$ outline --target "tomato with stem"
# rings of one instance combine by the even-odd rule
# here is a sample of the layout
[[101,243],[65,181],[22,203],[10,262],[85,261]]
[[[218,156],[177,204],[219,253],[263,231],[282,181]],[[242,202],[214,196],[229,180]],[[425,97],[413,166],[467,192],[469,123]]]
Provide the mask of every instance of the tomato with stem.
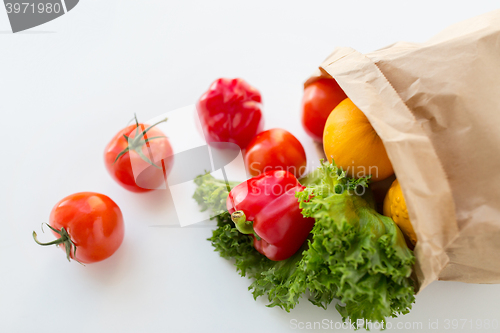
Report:
[[33,231],[33,238],[38,244],[43,246],[56,245],[62,248],[66,253],[68,261],[72,259],[81,263],[91,263],[103,260],[115,253],[122,243],[124,236],[124,226],[123,217],[120,209],[115,202],[105,195],[92,192],[83,192],[70,195],[59,201],[53,208],[50,214],[48,226],[58,239],[47,243],[38,242],[36,231]]
[[173,161],[173,150],[168,139],[160,129],[154,127],[168,119],[164,119],[151,126],[139,123],[135,116],[135,124],[128,126],[117,133],[108,144],[105,149],[104,157],[106,168],[114,180],[124,188],[133,192],[146,192],[164,185],[167,176],[172,169]]

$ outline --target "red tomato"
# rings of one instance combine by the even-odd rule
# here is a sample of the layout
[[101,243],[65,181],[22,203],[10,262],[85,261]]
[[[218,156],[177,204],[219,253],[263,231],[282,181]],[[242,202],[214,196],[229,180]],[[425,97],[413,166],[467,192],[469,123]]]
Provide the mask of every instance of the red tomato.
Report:
[[55,205],[51,212],[49,222],[49,226],[53,233],[58,239],[49,243],[39,243],[36,238],[36,233],[32,232],[35,239],[40,245],[51,245],[56,244],[66,251],[68,259],[72,258],[82,263],[91,263],[103,260],[111,256],[120,246],[124,237],[124,225],[121,211],[117,205],[108,197],[102,194],[90,192],[83,192],[73,194],[64,198]]
[[[136,123],[125,128],[117,133],[107,145],[104,154],[105,164],[108,171],[115,181],[116,181],[123,187],[133,192],[145,192],[159,187],[164,184],[166,177],[172,169],[173,161],[173,151],[168,139],[166,137],[163,132],[153,126]],[[146,134],[142,133],[146,130]]]
[[322,78],[306,86],[304,92],[302,103],[302,123],[304,128],[308,135],[312,137],[315,141],[322,142],[323,138],[323,132],[328,116],[339,103],[347,97],[347,96],[334,79],[328,79]]
[[266,172],[273,170],[285,170],[291,173],[296,177],[299,178],[305,173],[307,162],[305,151],[300,142],[290,133],[284,129],[276,128],[262,132],[253,138],[247,148],[245,155],[245,166],[250,175],[254,177]]

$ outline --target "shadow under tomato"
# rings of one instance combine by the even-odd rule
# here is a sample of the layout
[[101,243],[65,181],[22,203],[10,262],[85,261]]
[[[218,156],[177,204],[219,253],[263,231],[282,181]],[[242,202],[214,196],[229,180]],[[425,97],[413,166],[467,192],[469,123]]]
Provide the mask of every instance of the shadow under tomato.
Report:
[[118,250],[110,257],[102,261],[90,264],[86,264],[81,273],[92,279],[102,285],[113,285],[124,278],[133,265],[134,259],[134,252],[130,243],[125,236],[125,238]]

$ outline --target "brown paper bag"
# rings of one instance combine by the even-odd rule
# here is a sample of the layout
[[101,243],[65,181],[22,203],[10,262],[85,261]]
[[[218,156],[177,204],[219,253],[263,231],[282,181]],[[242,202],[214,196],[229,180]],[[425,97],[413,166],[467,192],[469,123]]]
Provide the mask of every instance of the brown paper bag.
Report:
[[318,73],[307,81],[306,85],[321,77],[333,77],[356,105],[364,112],[384,143],[405,197],[411,221],[418,237],[415,253],[417,260],[414,270],[421,289],[436,279],[477,283],[500,283],[500,9],[493,12],[453,25],[423,44],[401,42],[365,55],[350,48],[338,48],[323,62]]

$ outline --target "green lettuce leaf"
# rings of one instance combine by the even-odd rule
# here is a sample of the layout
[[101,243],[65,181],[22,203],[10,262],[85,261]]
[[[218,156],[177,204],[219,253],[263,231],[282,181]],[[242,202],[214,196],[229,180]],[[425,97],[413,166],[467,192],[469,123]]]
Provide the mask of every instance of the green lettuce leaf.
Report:
[[354,182],[346,177],[346,173],[332,164],[323,163],[321,169],[322,179],[320,184],[306,187],[298,196],[303,215],[316,218],[316,222],[312,232],[313,238],[299,265],[306,278],[306,285],[311,295],[311,301],[318,306],[325,307],[335,298],[346,305],[337,304],[336,308],[346,320],[347,316],[354,322],[360,320],[385,323],[385,318],[408,313],[414,300],[414,290],[410,276],[414,259],[413,252],[407,247],[403,235],[392,219],[378,213],[367,191],[363,193],[366,183],[358,180]]
[[226,200],[232,187],[233,187],[239,184],[238,182],[227,182],[215,179],[211,174],[207,173],[206,174],[197,176],[194,180],[194,182],[197,186],[193,197],[201,207],[201,211],[210,210],[212,217],[216,216],[225,212],[227,212],[226,205]]

